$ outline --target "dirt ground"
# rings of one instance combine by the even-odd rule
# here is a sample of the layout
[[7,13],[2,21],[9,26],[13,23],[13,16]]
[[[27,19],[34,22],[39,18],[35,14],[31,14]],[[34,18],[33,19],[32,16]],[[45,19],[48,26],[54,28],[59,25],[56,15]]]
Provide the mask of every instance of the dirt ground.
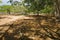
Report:
[[22,19],[33,19],[31,17],[27,17],[23,15],[19,16],[7,15],[0,15],[0,25],[8,24],[12,24],[14,21]]
[[32,16],[33,15],[28,16],[20,15],[21,16],[9,15],[0,15],[0,40],[60,40],[60,18],[58,17],[44,16],[41,15],[37,16],[36,15]]

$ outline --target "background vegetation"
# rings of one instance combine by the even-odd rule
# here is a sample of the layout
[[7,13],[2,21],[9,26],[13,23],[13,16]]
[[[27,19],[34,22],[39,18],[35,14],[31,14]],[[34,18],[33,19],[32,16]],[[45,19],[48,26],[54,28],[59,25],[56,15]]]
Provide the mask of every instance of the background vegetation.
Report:
[[[60,11],[59,4],[60,1],[58,0],[21,0],[20,2],[18,1],[9,0],[7,3],[9,3],[10,1],[11,5],[6,5],[0,6],[0,12],[8,12],[9,13],[10,10],[10,12],[19,13],[27,13],[25,14],[29,13],[28,14],[32,12],[34,13],[32,14],[38,13],[36,14],[43,13],[51,13],[52,15],[52,12],[55,16],[57,12],[59,16],[59,9]],[[8,11],[8,10],[9,10],[9,11]]]

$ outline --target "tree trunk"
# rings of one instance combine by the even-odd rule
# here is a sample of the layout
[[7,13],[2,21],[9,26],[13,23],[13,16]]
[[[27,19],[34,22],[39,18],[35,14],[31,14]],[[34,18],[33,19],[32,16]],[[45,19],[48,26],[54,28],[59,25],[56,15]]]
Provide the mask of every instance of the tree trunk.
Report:
[[57,17],[58,16],[60,16],[60,7],[59,3],[60,1],[59,0],[55,0],[56,6]]
[[7,9],[7,13],[10,14],[10,9]]

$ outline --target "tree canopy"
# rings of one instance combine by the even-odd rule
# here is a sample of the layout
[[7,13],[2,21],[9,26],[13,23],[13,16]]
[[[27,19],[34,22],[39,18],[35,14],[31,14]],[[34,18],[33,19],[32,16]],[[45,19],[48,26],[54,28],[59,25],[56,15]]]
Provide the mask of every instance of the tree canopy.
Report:
[[[27,12],[40,13],[56,13],[60,14],[59,11],[60,13],[59,9],[60,11],[59,4],[60,1],[58,0],[25,0],[17,1],[9,0],[8,2],[12,3],[11,4],[9,8],[7,7],[9,10],[11,6],[11,9],[12,7],[11,12]],[[3,7],[5,8],[4,5]],[[5,4],[5,6],[6,6],[6,5]],[[9,5],[8,4],[8,6],[9,6]]]
[[51,0],[24,0],[24,6],[30,11],[34,12],[38,11],[38,12],[42,10],[45,11],[45,9],[48,13],[49,12],[52,10],[53,5],[53,1]]

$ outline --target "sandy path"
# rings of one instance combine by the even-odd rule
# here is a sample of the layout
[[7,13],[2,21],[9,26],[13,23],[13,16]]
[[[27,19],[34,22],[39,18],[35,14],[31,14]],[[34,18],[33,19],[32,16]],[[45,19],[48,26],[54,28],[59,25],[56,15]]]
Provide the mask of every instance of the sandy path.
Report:
[[4,16],[0,16],[2,17],[6,17],[2,19],[0,19],[0,25],[8,24],[12,24],[14,21],[22,19],[29,19],[31,17],[27,17],[23,15],[19,16],[15,16],[9,15],[10,16],[6,15]]
[[[0,32],[0,34],[1,32],[0,37],[4,36],[1,34],[3,34],[11,27],[9,25],[12,24],[13,24],[17,21],[23,19],[31,19],[31,17],[27,17],[23,15],[19,16],[15,16],[9,15],[2,15],[4,16],[0,16]],[[13,32],[11,31],[13,30],[9,30],[9,33]],[[1,26],[2,25],[7,25],[9,26]]]

